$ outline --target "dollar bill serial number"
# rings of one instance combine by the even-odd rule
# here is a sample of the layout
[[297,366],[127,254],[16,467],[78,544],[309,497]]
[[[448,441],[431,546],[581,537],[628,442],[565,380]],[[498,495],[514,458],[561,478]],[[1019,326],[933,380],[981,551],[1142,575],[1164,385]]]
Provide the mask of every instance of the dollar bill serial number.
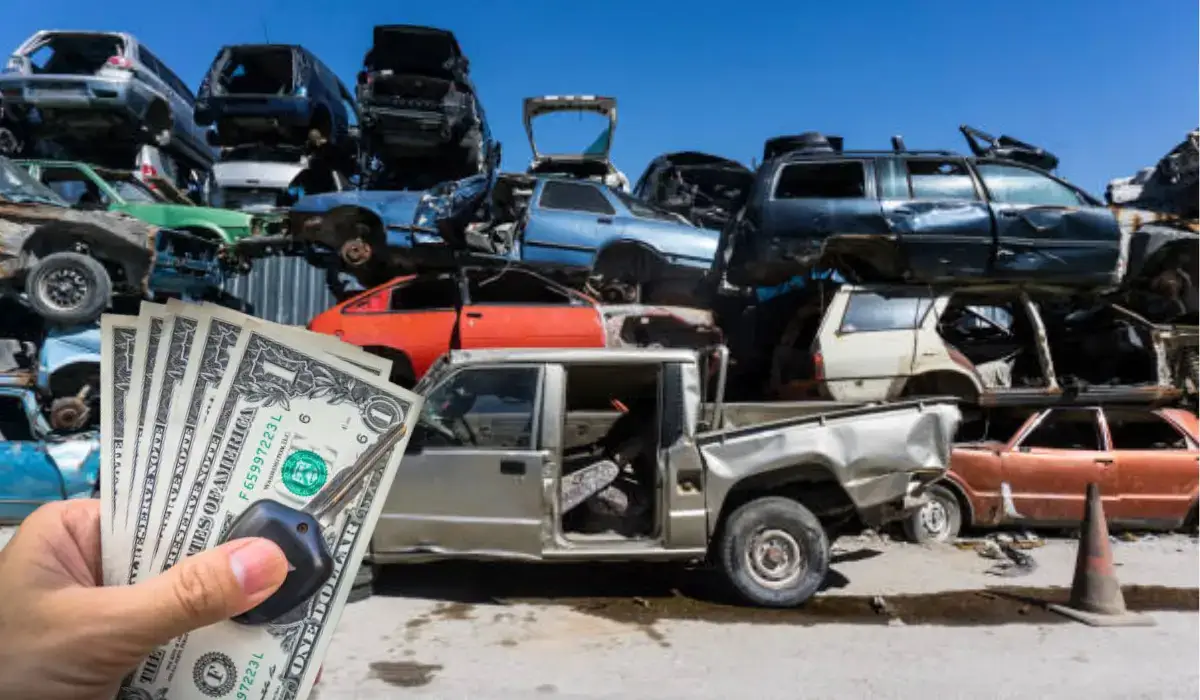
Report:
[[252,654],[245,670],[238,688],[237,696],[238,700],[249,700],[250,696],[249,694],[253,687],[257,672],[260,667],[260,663],[265,656],[261,654]]
[[283,419],[283,415],[269,416],[269,421],[264,427],[263,434],[259,441],[247,473],[244,479],[239,495],[241,499],[246,501],[250,500],[248,493],[253,491],[261,473],[276,437],[280,423]]

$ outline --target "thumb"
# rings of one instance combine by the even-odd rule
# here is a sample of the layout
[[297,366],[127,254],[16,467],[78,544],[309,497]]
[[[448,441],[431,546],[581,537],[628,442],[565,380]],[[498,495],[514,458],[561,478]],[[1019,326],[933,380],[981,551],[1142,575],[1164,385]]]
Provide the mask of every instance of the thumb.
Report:
[[261,538],[237,539],[186,558],[160,575],[134,585],[113,590],[123,598],[112,607],[123,612],[121,626],[126,634],[151,646],[162,644],[171,639],[242,613],[256,606],[277,590],[287,576],[289,565],[282,551],[274,542]]

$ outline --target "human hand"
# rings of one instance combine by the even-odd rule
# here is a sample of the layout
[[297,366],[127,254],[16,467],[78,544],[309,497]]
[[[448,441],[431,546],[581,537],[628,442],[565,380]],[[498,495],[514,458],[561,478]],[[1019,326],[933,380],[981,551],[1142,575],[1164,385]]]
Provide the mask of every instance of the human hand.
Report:
[[102,586],[99,500],[71,500],[44,505],[28,516],[0,555],[0,698],[36,698],[40,700],[113,698],[122,680],[151,650],[178,636],[244,612],[266,599],[282,584],[289,567],[282,551],[268,539],[252,538],[236,540],[187,558],[162,574],[130,586]]

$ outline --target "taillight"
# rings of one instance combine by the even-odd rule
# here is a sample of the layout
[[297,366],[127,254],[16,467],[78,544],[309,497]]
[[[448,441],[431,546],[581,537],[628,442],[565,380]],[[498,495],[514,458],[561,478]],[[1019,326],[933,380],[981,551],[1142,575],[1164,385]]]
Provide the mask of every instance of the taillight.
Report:
[[820,351],[813,353],[812,358],[814,379],[818,381],[824,381],[825,375],[824,365],[822,353]]
[[130,71],[134,71],[134,66],[132,61],[129,58],[121,56],[113,56],[107,59],[106,64],[107,66]]
[[143,179],[148,179],[157,177],[158,173],[157,169],[152,165],[148,163],[143,163],[140,168],[140,174]]

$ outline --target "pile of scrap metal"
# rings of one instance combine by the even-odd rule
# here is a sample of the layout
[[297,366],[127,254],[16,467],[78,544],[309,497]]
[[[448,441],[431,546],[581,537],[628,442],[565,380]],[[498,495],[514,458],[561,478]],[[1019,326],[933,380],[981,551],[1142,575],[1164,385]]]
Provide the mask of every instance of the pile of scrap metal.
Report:
[[[744,208],[725,226],[707,287],[718,322],[734,345],[735,371],[746,376],[736,386],[782,398],[808,394],[843,400],[882,400],[914,395],[953,394],[976,406],[1101,401],[1157,402],[1196,401],[1198,339],[1195,272],[1199,240],[1194,225],[1165,227],[1163,217],[1135,221],[1047,171],[1058,163],[1055,155],[1007,136],[996,138],[967,126],[962,128],[974,155],[909,150],[898,136],[891,151],[845,151],[839,138],[813,133],[770,140]],[[819,279],[831,272],[855,284],[850,287]],[[764,288],[785,290],[762,296]]]

